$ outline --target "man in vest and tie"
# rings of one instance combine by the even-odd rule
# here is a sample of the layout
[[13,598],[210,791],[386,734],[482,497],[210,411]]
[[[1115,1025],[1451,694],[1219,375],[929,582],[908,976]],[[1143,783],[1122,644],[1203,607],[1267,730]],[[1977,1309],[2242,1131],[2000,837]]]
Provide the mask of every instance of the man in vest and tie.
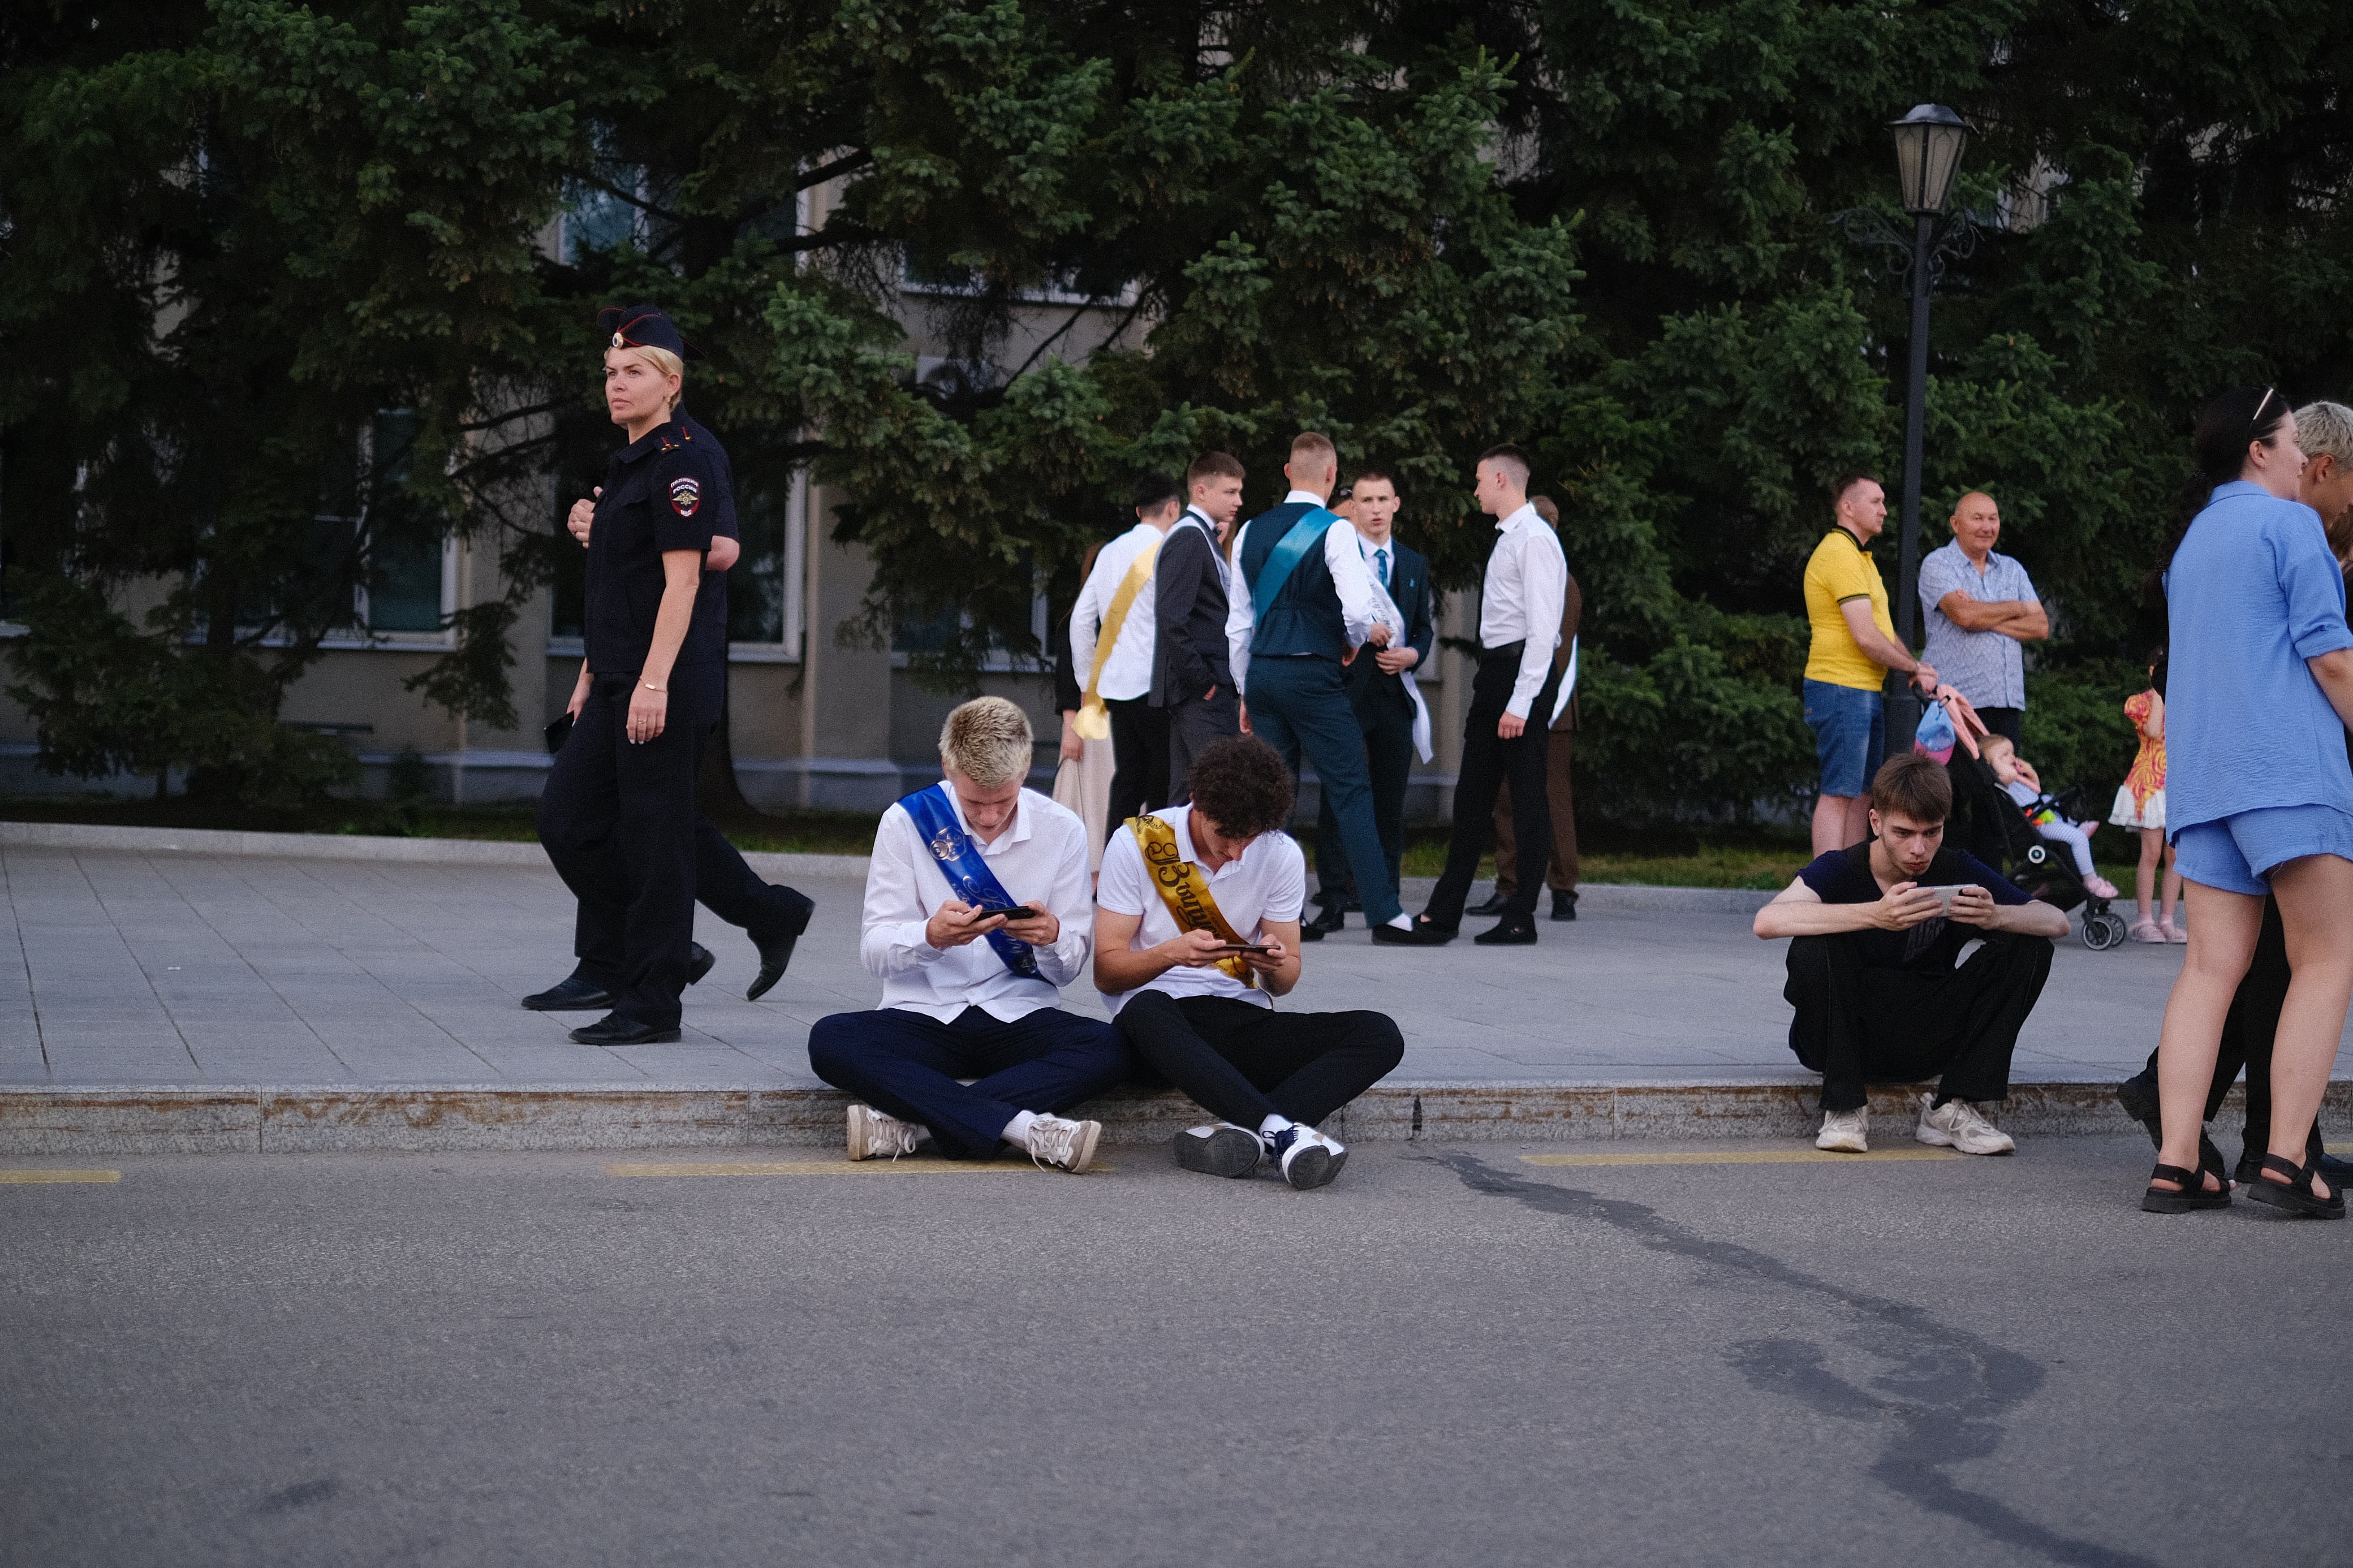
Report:
[[1353,528],[1324,505],[1337,481],[1336,450],[1327,437],[1309,431],[1294,437],[1285,472],[1292,486],[1282,503],[1246,523],[1236,538],[1227,634],[1229,668],[1243,694],[1242,726],[1274,748],[1296,778],[1303,754],[1318,776],[1324,810],[1336,816],[1346,860],[1376,942],[1413,942],[1413,924],[1403,913],[1375,820],[1364,737],[1345,687],[1344,669],[1369,647],[1376,651],[1400,640],[1403,628],[1384,618],[1379,594]]

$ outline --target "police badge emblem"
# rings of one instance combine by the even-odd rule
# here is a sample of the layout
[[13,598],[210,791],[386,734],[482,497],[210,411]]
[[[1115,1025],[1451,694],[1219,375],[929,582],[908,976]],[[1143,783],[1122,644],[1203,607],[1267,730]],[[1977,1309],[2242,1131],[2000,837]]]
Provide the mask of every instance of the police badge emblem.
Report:
[[670,485],[670,499],[674,511],[681,517],[691,517],[698,509],[700,502],[700,486],[696,479],[681,477]]

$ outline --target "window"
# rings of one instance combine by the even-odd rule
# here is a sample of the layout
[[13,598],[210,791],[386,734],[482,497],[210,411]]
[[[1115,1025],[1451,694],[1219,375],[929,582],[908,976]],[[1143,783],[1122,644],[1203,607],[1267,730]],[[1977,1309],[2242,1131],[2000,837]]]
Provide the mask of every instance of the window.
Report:
[[800,651],[807,497],[807,472],[796,472],[780,506],[768,492],[739,495],[737,510],[741,558],[728,575],[730,645],[744,651],[765,650],[787,658],[798,657]]
[[444,636],[455,596],[455,547],[445,518],[414,500],[406,489],[418,421],[414,410],[382,410],[352,443],[348,462],[340,458],[322,467],[320,508],[311,523],[304,575],[314,583],[341,581],[356,539],[366,551],[349,604],[328,606],[330,625],[370,640],[390,634],[406,638]]

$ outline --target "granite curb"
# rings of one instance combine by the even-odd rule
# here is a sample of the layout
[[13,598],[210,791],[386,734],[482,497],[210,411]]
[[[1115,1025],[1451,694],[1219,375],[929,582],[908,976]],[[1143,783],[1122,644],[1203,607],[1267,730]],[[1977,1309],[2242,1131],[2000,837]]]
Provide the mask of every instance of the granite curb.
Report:
[[[0,847],[162,855],[171,854],[547,868],[544,851],[533,842],[158,828],[86,824],[0,822]],[[1579,910],[1590,912],[1752,913],[1776,895],[1771,891],[1587,882],[1579,889]],[[864,880],[869,862],[865,856],[749,852],[744,858],[754,870],[772,879],[824,879]],[[1409,907],[1427,901],[1436,879],[1409,878],[1400,890]]]
[[[258,1085],[197,1089],[127,1085],[12,1088],[0,1091],[0,1153],[24,1155],[136,1153],[496,1151],[836,1145],[848,1098],[832,1089],[740,1086],[544,1088],[455,1085],[409,1089],[331,1089]],[[1819,1126],[1815,1084],[1796,1076],[1785,1082],[1620,1084],[1389,1082],[1376,1087],[1326,1125],[1348,1141],[1463,1142],[1525,1141],[1805,1139]],[[2115,1101],[2112,1082],[2016,1083],[1998,1121],[2021,1137],[2119,1133],[2136,1130]],[[1201,1117],[1175,1093],[1122,1092],[1086,1107],[1113,1144],[1151,1144]],[[1873,1091],[1872,1106],[1888,1136],[1907,1135],[1919,1091],[1893,1088]],[[2353,1079],[2331,1083],[2326,1106],[2333,1119],[2353,1115]]]

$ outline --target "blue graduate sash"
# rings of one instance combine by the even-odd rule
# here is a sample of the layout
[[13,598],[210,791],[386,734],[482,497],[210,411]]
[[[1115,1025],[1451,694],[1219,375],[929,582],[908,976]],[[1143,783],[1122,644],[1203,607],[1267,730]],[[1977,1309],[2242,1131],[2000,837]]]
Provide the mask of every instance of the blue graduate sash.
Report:
[[1314,506],[1300,517],[1271,549],[1253,581],[1251,594],[1259,624],[1262,626],[1278,594],[1307,553],[1320,543],[1330,526],[1343,520],[1327,509]]
[[[1007,910],[1020,904],[1004,888],[957,821],[945,798],[944,783],[913,794],[900,800],[934,858],[949,886],[962,900],[978,909]],[[1011,937],[1002,928],[987,933],[985,939],[1011,973],[1025,979],[1042,980],[1030,945]]]

